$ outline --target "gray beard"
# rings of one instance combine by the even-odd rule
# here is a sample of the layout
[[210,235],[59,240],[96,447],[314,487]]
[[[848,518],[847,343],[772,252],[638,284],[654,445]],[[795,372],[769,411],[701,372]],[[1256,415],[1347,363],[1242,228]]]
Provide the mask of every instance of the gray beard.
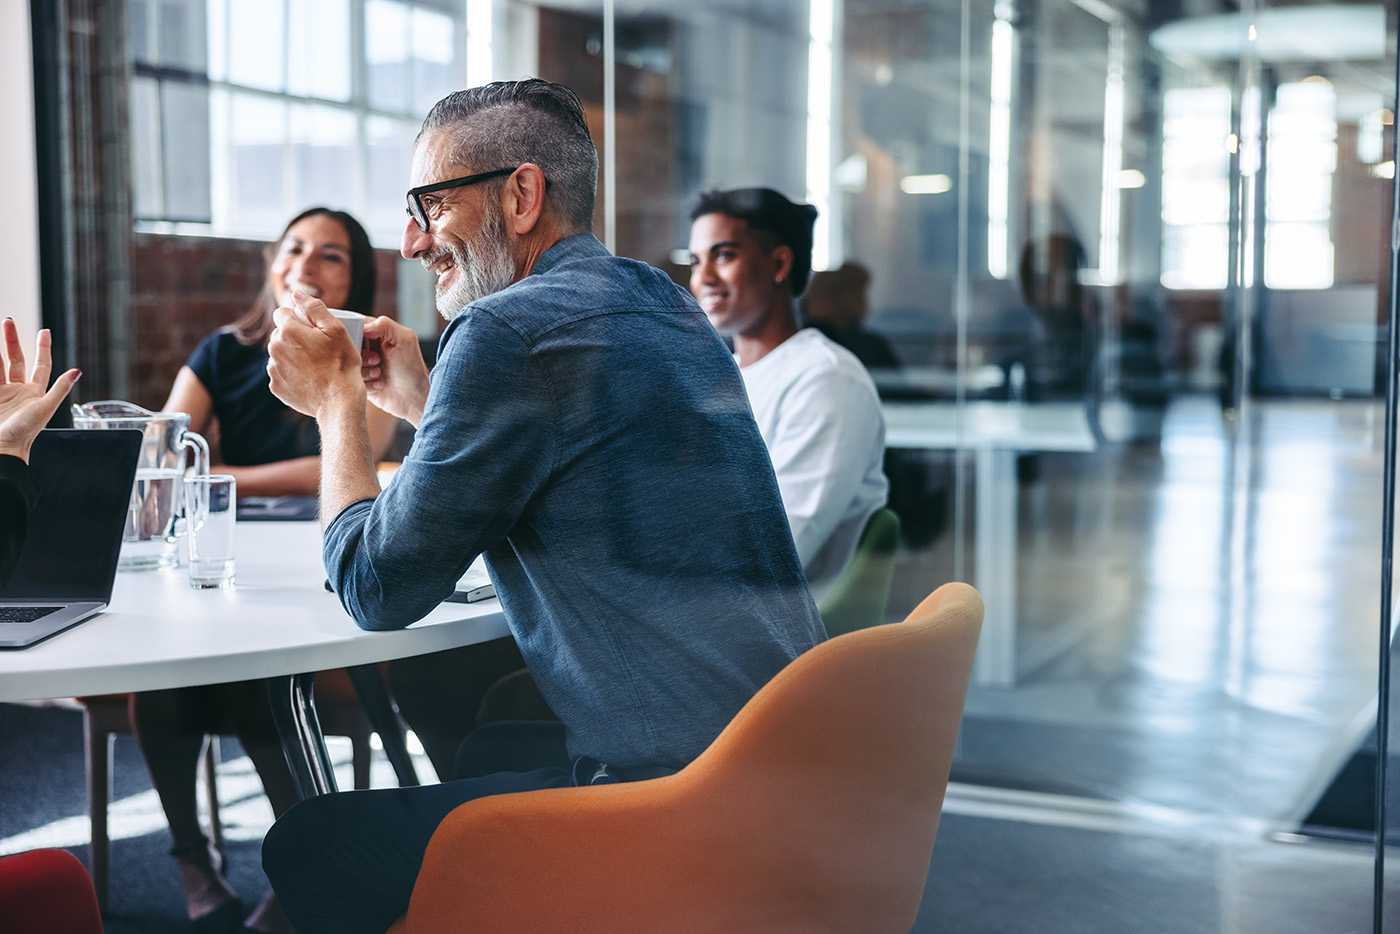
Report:
[[454,284],[436,294],[436,308],[446,321],[451,322],[475,301],[502,290],[513,283],[515,272],[514,261],[510,255],[504,232],[503,220],[498,212],[489,212],[477,237],[460,244],[446,244],[442,249],[451,256],[458,273]]

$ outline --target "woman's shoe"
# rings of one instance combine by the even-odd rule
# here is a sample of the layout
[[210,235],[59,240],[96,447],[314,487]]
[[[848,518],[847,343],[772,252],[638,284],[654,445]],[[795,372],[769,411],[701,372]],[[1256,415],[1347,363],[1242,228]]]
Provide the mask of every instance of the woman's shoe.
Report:
[[221,874],[222,858],[202,839],[197,845],[172,849],[171,854],[176,860],[185,897],[187,913],[195,930],[211,932],[237,931],[241,928],[242,907],[235,892]]

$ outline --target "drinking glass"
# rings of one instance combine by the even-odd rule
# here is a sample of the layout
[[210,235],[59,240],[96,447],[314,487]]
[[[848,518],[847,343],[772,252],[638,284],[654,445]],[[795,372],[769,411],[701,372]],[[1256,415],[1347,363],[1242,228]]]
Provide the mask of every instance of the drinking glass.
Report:
[[196,589],[231,588],[235,581],[234,536],[236,513],[236,484],[233,475],[192,475],[185,480],[185,516],[187,527],[185,538],[188,544],[188,578],[190,586]]

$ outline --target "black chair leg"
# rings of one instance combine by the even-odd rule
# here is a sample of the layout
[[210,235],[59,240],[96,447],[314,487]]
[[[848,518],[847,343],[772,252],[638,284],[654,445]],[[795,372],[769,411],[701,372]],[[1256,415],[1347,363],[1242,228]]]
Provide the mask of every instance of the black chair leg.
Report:
[[380,736],[387,757],[397,777],[400,787],[418,786],[420,782],[407,748],[402,725],[389,698],[389,693],[377,667],[372,664],[346,668],[358,695],[361,705],[373,728]]
[[299,800],[305,800],[323,794],[333,793],[337,790],[335,776],[314,705],[314,673],[302,673],[289,676],[279,676],[266,679],[268,698],[283,750],[284,757],[291,773]]
[[352,764],[353,786],[355,790],[367,790],[370,786],[370,779],[372,759],[372,749],[370,745],[370,736],[371,730],[367,721],[361,720],[362,728],[358,728],[353,731],[350,738],[352,743]]

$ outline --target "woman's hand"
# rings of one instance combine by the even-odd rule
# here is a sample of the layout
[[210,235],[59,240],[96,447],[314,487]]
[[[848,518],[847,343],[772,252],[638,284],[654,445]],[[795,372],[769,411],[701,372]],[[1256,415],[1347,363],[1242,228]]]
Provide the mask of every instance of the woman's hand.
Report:
[[48,382],[51,370],[51,335],[48,329],[40,330],[36,338],[35,360],[33,368],[26,379],[24,356],[15,322],[7,316],[0,327],[0,343],[4,344],[0,356],[3,371],[0,375],[0,455],[13,455],[27,463],[32,442],[54,414],[81,374],[77,369],[67,370],[48,388]]

